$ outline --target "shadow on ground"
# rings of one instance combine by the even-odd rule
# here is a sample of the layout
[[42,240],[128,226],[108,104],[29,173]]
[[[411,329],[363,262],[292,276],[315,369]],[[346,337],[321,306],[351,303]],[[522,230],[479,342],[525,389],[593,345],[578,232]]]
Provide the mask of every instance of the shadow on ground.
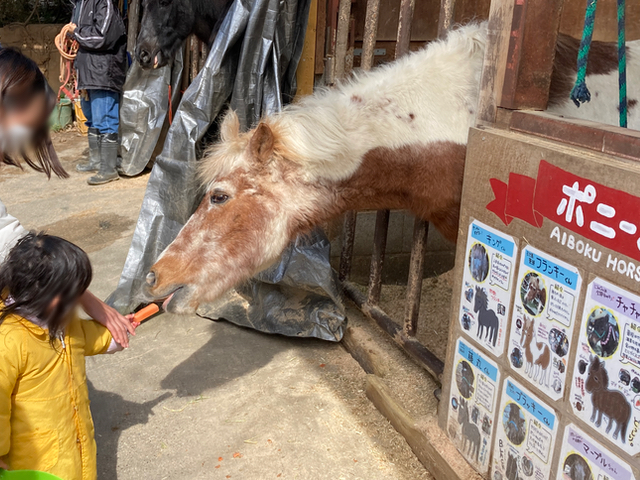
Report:
[[96,390],[92,383],[88,381],[89,396],[91,400],[91,408],[96,432],[98,473],[98,478],[107,479],[117,479],[118,442],[122,432],[135,425],[146,424],[153,413],[153,408],[167,398],[172,396],[167,391],[155,399],[141,404],[125,400],[122,396],[114,393]]
[[273,335],[267,335],[220,321],[213,326],[214,332],[209,341],[197,350],[188,358],[174,368],[161,382],[161,387],[166,390],[174,390],[179,397],[197,396],[237,378],[244,376],[268,364],[275,355],[292,347],[291,339]]

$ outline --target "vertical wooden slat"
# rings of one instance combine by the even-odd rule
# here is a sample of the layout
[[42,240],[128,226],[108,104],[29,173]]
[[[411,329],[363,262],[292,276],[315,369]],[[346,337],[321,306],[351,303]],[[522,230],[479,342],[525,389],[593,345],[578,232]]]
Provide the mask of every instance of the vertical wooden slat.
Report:
[[326,38],[327,14],[328,0],[317,0],[317,18],[315,52],[315,75],[322,75],[324,72],[324,62],[326,50]]
[[129,7],[128,16],[128,27],[127,50],[133,57],[135,50],[136,42],[138,34],[140,11],[140,0],[130,0]]
[[198,73],[199,60],[199,56],[198,41],[195,35],[191,35],[189,39],[190,51],[190,60],[191,82],[195,79]]
[[454,18],[455,0],[441,0],[440,11],[439,15],[438,28],[438,37],[443,38],[449,30],[453,24]]
[[523,0],[516,0],[514,5],[505,74],[501,98],[497,106],[512,109],[526,109],[545,110],[547,106],[557,38],[563,4],[563,0],[538,0],[534,2]]
[[296,98],[297,97],[313,94],[315,74],[315,58],[316,50],[317,28],[318,0],[312,0],[310,8],[307,30],[305,36],[301,58],[296,72],[297,86]]
[[493,0],[491,4],[488,25],[487,40],[480,85],[479,102],[477,112],[477,124],[494,123],[496,116],[498,102],[502,97],[502,92],[508,52],[510,27],[512,22],[514,0]]

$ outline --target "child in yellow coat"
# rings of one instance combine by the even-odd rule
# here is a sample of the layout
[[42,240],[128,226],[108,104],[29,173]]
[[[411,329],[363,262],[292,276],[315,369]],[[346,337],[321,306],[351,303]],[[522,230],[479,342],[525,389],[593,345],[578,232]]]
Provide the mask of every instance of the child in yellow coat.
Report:
[[121,349],[106,328],[94,321],[78,319],[76,312],[79,299],[91,283],[92,271],[88,256],[80,248],[60,238],[42,234],[28,234],[13,248],[0,270],[0,467],[7,469],[31,469],[49,472],[65,480],[95,480],[97,476],[96,465],[96,446],[85,375],[85,356],[108,353]]

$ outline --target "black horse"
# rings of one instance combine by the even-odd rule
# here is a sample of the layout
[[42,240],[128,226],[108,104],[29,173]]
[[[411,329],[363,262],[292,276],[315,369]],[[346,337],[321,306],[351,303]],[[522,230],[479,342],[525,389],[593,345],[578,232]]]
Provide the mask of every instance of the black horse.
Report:
[[142,0],[143,17],[135,51],[137,60],[143,68],[156,68],[166,65],[173,57],[188,36],[193,33],[206,44],[211,45],[233,0]]

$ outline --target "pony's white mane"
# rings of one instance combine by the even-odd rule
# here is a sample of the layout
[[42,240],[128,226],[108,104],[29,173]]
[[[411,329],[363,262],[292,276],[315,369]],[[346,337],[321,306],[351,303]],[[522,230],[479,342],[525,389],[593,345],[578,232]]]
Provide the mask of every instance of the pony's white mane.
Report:
[[[466,144],[468,129],[474,118],[480,74],[486,40],[486,23],[472,23],[453,30],[445,39],[432,42],[423,49],[367,73],[358,73],[335,88],[322,90],[284,108],[282,112],[262,119],[273,131],[275,154],[301,166],[307,179],[337,181],[347,178],[357,170],[365,153],[377,147],[398,148],[409,144],[447,141]],[[201,169],[201,178],[209,184],[236,169],[248,165],[247,147],[251,138],[251,132],[238,134],[237,117],[233,114],[222,123],[222,142],[210,149]]]

